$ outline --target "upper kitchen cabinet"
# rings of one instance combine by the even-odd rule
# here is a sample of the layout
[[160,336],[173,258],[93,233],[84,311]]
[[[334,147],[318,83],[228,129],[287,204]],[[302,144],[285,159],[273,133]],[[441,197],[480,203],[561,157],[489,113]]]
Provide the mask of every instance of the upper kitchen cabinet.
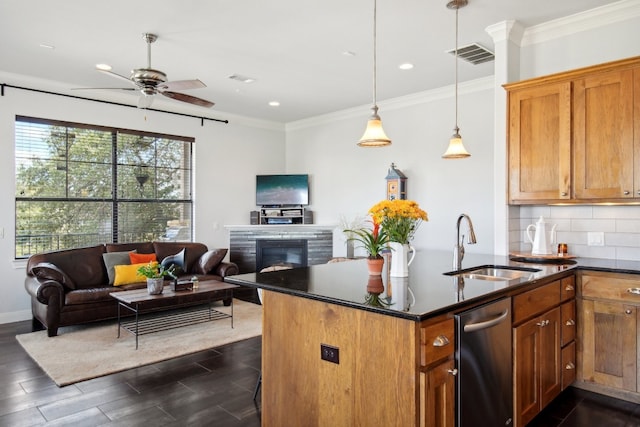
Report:
[[640,57],[623,60],[505,85],[508,92],[508,124],[509,182],[508,195],[510,204],[637,202],[640,197],[640,165],[640,139]]
[[570,82],[560,82],[512,90],[509,95],[509,202],[539,201],[569,199],[570,185],[571,92]]
[[[574,81],[573,111],[574,129],[573,141],[574,151],[574,198],[579,199],[598,199],[633,198],[635,194],[634,187],[634,70],[629,70],[600,73]],[[635,74],[640,76],[640,70],[635,70]]]

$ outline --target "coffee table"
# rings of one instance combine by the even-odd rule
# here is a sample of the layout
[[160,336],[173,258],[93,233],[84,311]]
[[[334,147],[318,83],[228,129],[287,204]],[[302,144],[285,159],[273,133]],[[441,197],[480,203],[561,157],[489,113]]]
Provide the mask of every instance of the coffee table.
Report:
[[[233,290],[240,286],[215,280],[200,281],[198,288],[193,290],[173,291],[168,284],[164,286],[162,294],[156,295],[150,295],[146,288],[124,291],[113,292],[109,294],[118,301],[118,331],[117,336],[119,339],[121,328],[135,335],[136,349],[138,349],[138,339],[139,335],[210,321],[231,318],[231,325],[233,329]],[[211,308],[211,302],[225,299],[231,299],[230,315]],[[121,307],[134,313],[136,319],[129,321],[123,321],[121,315]],[[177,309],[201,305],[203,308],[186,311]],[[143,314],[151,314],[143,318],[139,316]]]

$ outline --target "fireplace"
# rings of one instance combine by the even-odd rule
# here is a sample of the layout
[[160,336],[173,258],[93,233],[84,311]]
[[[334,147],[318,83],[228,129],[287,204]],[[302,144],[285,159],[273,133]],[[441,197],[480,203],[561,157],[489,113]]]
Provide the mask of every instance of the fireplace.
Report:
[[256,239],[256,272],[264,268],[274,265],[287,265],[293,267],[306,267],[308,264],[308,247],[306,239]]

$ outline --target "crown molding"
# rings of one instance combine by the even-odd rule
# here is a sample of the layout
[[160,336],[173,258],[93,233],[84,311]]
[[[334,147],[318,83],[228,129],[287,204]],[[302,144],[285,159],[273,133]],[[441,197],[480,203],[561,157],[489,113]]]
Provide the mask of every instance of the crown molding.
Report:
[[[426,104],[443,99],[452,98],[454,95],[454,84],[442,87],[377,102],[381,112],[402,109],[417,105]],[[285,127],[286,132],[319,126],[333,123],[340,120],[357,119],[366,119],[370,113],[371,105],[364,105],[296,121],[287,123]],[[493,76],[486,77],[459,83],[458,88],[459,94],[467,94],[476,92],[489,90],[493,91],[495,85]]]
[[623,0],[618,2],[592,9],[576,14],[543,23],[526,29],[522,39],[521,46],[536,44],[560,38],[608,25],[626,21],[640,16],[640,0]]

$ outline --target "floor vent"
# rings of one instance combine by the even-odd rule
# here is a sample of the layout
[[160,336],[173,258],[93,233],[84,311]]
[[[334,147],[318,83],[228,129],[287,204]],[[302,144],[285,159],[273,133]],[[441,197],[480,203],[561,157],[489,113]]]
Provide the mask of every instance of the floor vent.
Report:
[[[476,43],[474,43],[467,45],[458,47],[458,57],[462,59],[475,65],[486,62],[493,61],[495,57],[494,53]],[[455,55],[455,48],[445,52],[450,54]]]

